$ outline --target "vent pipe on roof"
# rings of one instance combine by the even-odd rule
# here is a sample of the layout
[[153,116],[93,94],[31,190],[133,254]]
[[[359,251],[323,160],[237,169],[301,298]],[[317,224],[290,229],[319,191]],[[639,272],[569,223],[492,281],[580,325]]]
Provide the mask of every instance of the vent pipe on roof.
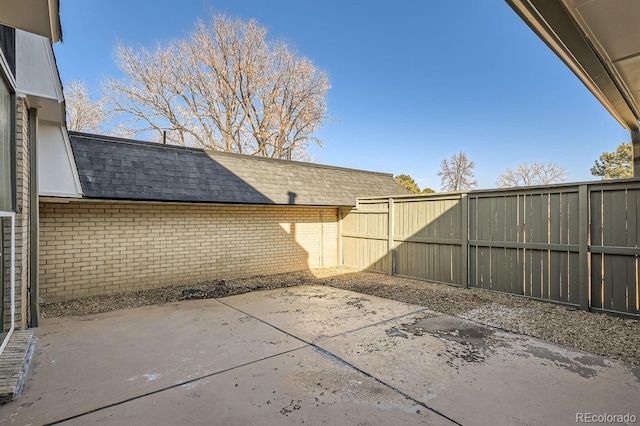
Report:
[[166,130],[164,131],[163,132],[163,144],[166,144],[166,140],[167,132]]

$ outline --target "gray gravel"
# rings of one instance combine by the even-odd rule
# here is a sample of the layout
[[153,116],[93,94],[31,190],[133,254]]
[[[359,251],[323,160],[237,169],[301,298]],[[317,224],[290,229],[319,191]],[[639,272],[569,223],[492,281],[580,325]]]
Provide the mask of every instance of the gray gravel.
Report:
[[44,317],[90,314],[124,308],[194,299],[223,297],[253,291],[301,285],[325,285],[428,307],[435,311],[468,319],[488,325],[538,338],[587,352],[634,364],[640,365],[640,321],[582,311],[567,307],[504,294],[472,289],[465,289],[417,280],[364,272],[346,268],[332,268],[319,270],[201,283],[194,285],[175,287],[168,287],[45,304],[40,308]]

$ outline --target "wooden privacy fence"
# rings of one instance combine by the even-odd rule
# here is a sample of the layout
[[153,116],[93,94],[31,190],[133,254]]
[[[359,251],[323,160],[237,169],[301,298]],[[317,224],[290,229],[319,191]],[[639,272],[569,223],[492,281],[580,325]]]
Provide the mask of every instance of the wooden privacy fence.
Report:
[[341,210],[341,251],[343,265],[436,282],[508,293],[594,310],[640,316],[639,260],[640,252],[640,179],[628,180],[458,193],[359,199],[357,208]]

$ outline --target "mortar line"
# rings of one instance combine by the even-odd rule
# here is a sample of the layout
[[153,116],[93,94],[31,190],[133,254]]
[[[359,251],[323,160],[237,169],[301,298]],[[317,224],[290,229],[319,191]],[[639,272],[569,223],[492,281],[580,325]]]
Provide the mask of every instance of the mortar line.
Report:
[[[301,341],[305,343],[313,349],[338,362],[358,372],[380,384],[390,389],[394,392],[402,396],[416,404],[441,417],[446,419],[456,425],[463,426],[462,424],[436,409],[429,406],[425,403],[415,398],[401,390],[369,373],[359,368],[348,361],[329,351],[324,349],[312,342],[306,340],[282,329],[262,319],[242,310],[217,299],[221,303],[243,314],[248,316],[285,334]],[[423,308],[412,313],[416,313],[429,309]],[[401,318],[411,314],[410,313],[396,317]],[[379,322],[381,324],[390,320]],[[359,328],[361,329],[366,328],[366,326]]]
[[56,425],[82,417],[91,414],[121,405],[130,402],[149,396],[157,394],[189,384],[197,382],[214,376],[241,368],[279,356],[291,353],[305,348],[310,345],[306,344],[303,346],[299,347],[241,364],[221,370],[168,386],[128,398],[71,416],[44,424],[43,426],[51,426]]

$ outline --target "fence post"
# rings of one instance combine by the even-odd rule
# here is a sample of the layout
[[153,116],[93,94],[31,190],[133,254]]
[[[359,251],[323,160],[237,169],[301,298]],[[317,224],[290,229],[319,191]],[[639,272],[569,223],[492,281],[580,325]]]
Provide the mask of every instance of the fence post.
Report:
[[337,261],[338,267],[344,266],[343,253],[343,244],[342,229],[343,213],[342,208],[337,208],[337,239],[338,237],[337,246]]
[[633,177],[640,177],[640,129],[632,129],[631,132],[632,147],[633,167]]
[[460,271],[461,283],[465,288],[469,288],[468,275],[469,262],[468,253],[469,231],[468,198],[466,193],[461,195],[460,204],[461,202],[461,248]]
[[395,275],[395,258],[394,225],[394,200],[391,196],[388,200],[388,252],[390,257],[389,262],[389,273],[391,276]]
[[590,310],[590,280],[591,282],[589,259],[589,235],[590,231],[589,226],[589,194],[587,185],[580,185],[578,191],[579,211],[578,215],[579,229],[579,238],[578,242],[579,248],[579,279],[580,309],[585,310]]

